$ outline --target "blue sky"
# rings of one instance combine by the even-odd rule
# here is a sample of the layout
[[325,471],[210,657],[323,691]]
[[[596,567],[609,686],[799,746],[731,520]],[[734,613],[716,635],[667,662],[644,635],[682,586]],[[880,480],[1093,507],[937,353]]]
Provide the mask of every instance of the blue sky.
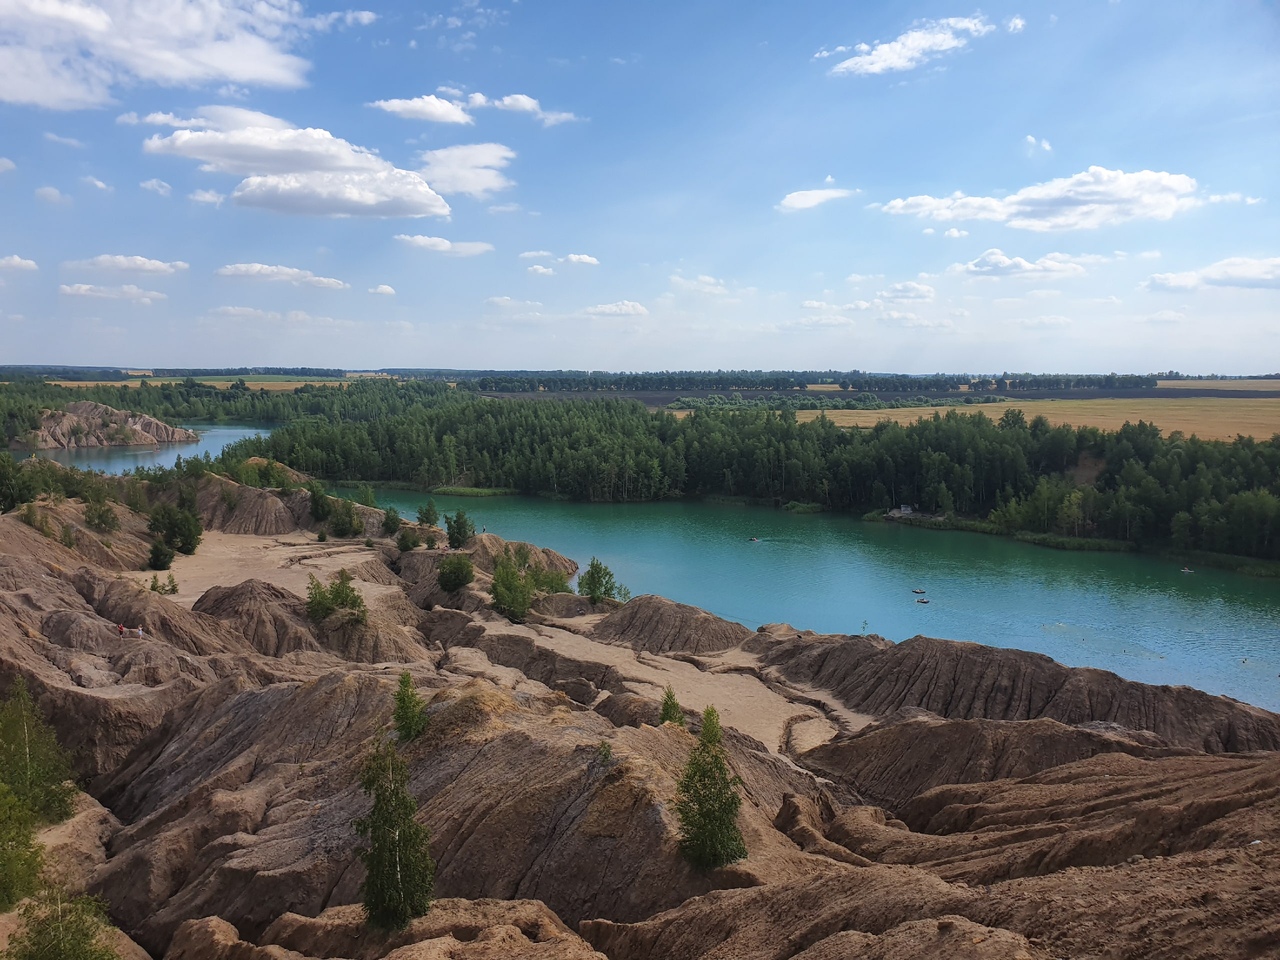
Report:
[[948,371],[1276,372],[1280,366],[1280,18],[1275,4],[1082,0],[1069,4],[651,2],[644,4],[493,2],[327,7],[280,0],[2,0],[0,17],[0,362],[165,365],[287,365],[641,369],[749,367]]

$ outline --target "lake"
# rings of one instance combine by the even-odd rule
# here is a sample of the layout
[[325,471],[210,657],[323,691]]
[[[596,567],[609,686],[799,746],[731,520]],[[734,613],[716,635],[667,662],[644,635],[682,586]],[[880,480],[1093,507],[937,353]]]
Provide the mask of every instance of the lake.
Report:
[[185,423],[179,425],[197,431],[199,438],[196,442],[153,446],[127,446],[89,447],[70,450],[41,450],[38,455],[69,466],[100,471],[110,474],[121,474],[133,471],[137,467],[172,466],[178,456],[185,458],[202,456],[206,451],[215,458],[226,445],[246,437],[262,435],[270,432],[270,424],[215,424]]
[[[1055,551],[996,537],[868,523],[841,514],[796,515],[768,508],[692,502],[615,505],[568,503],[521,497],[434,498],[443,513],[461,509],[491,533],[556,549],[584,566],[594,554],[636,595],[653,592],[751,626],[780,621],[821,632],[843,633],[872,631],[897,641],[920,634],[1042,652],[1070,666],[1096,666],[1145,683],[1183,683],[1280,711],[1280,583],[1206,569],[1183,575],[1178,564],[1139,555]],[[56,452],[60,462],[118,473],[140,465],[172,464],[176,456],[217,454],[225,443],[268,431],[265,425],[187,425],[201,431],[200,442],[159,448],[102,448]],[[377,488],[378,501],[412,519],[426,494]],[[929,604],[918,604],[912,588],[925,589]]]

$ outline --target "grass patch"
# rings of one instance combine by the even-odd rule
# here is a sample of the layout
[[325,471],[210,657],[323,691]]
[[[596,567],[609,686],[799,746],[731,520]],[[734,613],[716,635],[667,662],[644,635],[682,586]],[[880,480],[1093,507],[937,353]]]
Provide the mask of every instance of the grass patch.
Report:
[[431,494],[463,497],[484,497],[507,496],[517,496],[521,492],[516,488],[486,488],[459,486],[443,486],[432,489]]

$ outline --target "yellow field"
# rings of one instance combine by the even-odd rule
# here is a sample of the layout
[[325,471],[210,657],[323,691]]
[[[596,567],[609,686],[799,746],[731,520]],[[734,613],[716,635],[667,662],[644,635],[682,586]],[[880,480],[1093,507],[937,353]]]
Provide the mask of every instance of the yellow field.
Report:
[[1162,388],[1210,391],[1265,391],[1280,392],[1280,380],[1272,379],[1240,379],[1238,380],[1158,380],[1158,386]]
[[[1209,398],[1179,399],[1148,398],[1128,399],[1008,401],[1004,403],[967,407],[929,407],[874,411],[825,411],[827,418],[839,426],[870,426],[886,418],[907,424],[921,417],[956,409],[965,412],[981,411],[997,420],[1007,408],[1021,408],[1028,420],[1042,414],[1054,424],[1090,425],[1114,431],[1128,421],[1146,420],[1159,426],[1165,435],[1177,431],[1207,439],[1230,440],[1241,434],[1267,440],[1280,432],[1280,398]],[[821,411],[798,411],[797,418],[802,421],[814,420]]]
[[[334,380],[267,380],[263,381],[248,381],[247,385],[253,390],[264,389],[268,391],[284,391],[293,390],[304,385],[346,387],[345,382]],[[120,386],[135,388],[139,386],[141,380],[109,381],[64,381],[50,380],[51,384],[65,387]],[[236,378],[197,378],[198,382],[221,389],[228,389]],[[181,377],[171,379],[148,379],[150,386],[171,383],[181,383]]]

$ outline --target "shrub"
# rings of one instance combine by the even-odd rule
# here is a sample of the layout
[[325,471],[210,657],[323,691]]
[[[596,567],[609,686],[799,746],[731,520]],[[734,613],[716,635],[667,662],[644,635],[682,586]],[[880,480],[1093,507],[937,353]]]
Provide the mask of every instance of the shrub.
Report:
[[472,562],[468,557],[461,555],[451,555],[442,560],[437,572],[437,578],[441,589],[450,593],[460,589],[474,580],[474,570]]
[[495,610],[513,622],[519,623],[524,621],[533,598],[535,588],[532,578],[520,571],[509,553],[497,560],[492,585],[493,605]]
[[26,903],[20,911],[22,923],[21,930],[11,938],[5,956],[9,960],[119,960],[119,956],[105,938],[109,929],[104,903],[92,897],[70,897],[61,889],[51,888]]
[[361,888],[366,919],[371,926],[384,930],[397,930],[427,911],[432,899],[435,866],[429,854],[429,831],[415,821],[416,804],[407,787],[407,767],[389,741],[375,749],[361,767],[360,782],[366,794],[374,799],[369,815],[354,821],[356,832],[370,844],[359,853],[368,873]]
[[78,542],[75,530],[70,524],[65,524],[61,527],[59,539],[62,545],[70,549],[74,549]]
[[163,504],[153,509],[148,528],[151,533],[159,537],[170,547],[177,551],[187,555],[194,554],[200,542],[203,530],[198,517],[192,510]]
[[334,504],[331,517],[330,528],[334,535],[341,538],[356,536],[364,531],[363,520],[358,516],[353,502],[342,498]]
[[102,533],[111,533],[119,529],[119,519],[113,508],[104,501],[95,501],[86,504],[84,512],[85,523],[92,529]]
[[325,493],[323,485],[318,481],[312,480],[307,483],[305,488],[310,495],[310,510],[312,518],[319,523],[328,519],[332,512],[332,502]]
[[618,585],[611,570],[597,558],[592,556],[587,569],[579,578],[577,588],[579,594],[588,597],[592,603],[598,603],[605,599],[620,599],[624,602],[630,598],[630,594],[625,587]]
[[353,577],[345,568],[339,570],[327,587],[313,575],[309,575],[309,581],[307,597],[307,611],[310,618],[315,621],[322,621],[337,610],[344,609],[354,611],[358,622],[364,623],[367,619],[367,608],[363,598],[352,584]]
[[677,788],[676,811],[681,827],[680,847],[685,857],[698,869],[710,870],[744,858],[748,852],[737,824],[737,817],[741,804],[738,788],[742,781],[730,773],[722,742],[722,732],[717,711],[709,705],[704,712],[698,744],[693,749]]
[[327,532],[322,529],[317,533],[317,542],[327,542],[328,536]]
[[665,688],[659,720],[659,725],[670,722],[682,727],[685,726],[685,717],[672,686],[668,684]]
[[401,552],[407,552],[421,545],[421,540],[416,530],[411,527],[405,527],[401,529],[396,541],[397,547]]
[[364,545],[368,548],[374,548],[375,544],[372,538],[365,538]]
[[604,763],[609,763],[612,759],[613,754],[611,745],[607,740],[602,740],[598,745],[596,751],[596,756],[599,762]]
[[161,571],[169,569],[176,553],[161,539],[157,539],[152,542],[149,558],[149,565],[151,569]]
[[433,550],[437,549],[438,542],[437,537],[433,534],[429,534],[426,538],[425,544],[428,549]]
[[71,804],[75,789],[69,782],[72,778],[70,759],[58,742],[56,735],[38,712],[22,677],[18,675],[7,699],[0,706],[0,781],[7,785],[17,799],[38,819],[55,822],[66,819],[71,814]]
[[403,742],[409,742],[420,736],[425,730],[428,724],[425,702],[414,687],[411,674],[407,670],[400,673],[399,684],[395,698],[395,706],[393,720],[399,739]]
[[434,499],[429,498],[425,504],[419,506],[417,512],[417,522],[422,525],[435,527],[439,521],[439,514]]
[[461,509],[454,514],[444,516],[448,537],[449,546],[454,549],[464,548],[475,535],[474,524]]
[[397,509],[390,505],[384,512],[382,524],[382,530],[385,536],[394,536],[400,528],[401,524],[401,517]]
[[10,910],[21,900],[37,890],[42,864],[42,849],[35,838],[32,814],[4,782],[0,782],[0,913]]
[[177,595],[179,588],[173,573],[169,573],[168,577],[166,582],[162,584],[159,580],[157,575],[153,574],[150,586],[150,590],[158,593],[162,595]]

